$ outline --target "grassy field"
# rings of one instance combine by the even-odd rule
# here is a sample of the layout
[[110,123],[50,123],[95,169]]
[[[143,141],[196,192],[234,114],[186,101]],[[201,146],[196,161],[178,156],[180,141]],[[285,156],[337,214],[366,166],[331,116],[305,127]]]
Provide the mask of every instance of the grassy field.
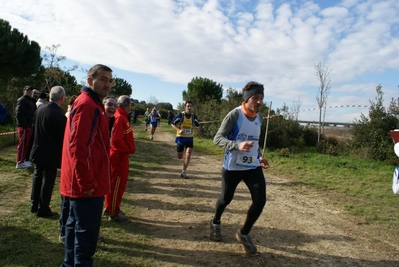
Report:
[[[328,202],[340,207],[359,217],[359,222],[366,223],[381,224],[382,228],[396,227],[398,216],[397,208],[398,198],[392,193],[391,183],[394,166],[388,166],[382,163],[344,157],[335,157],[309,152],[291,152],[288,157],[283,157],[274,152],[267,152],[266,157],[272,167],[268,170],[268,182],[272,182],[274,176],[284,177],[290,181],[291,187],[299,191],[304,188],[310,188],[320,193]],[[58,243],[58,218],[49,219],[39,218],[29,212],[29,205],[32,169],[19,170],[15,169],[15,146],[8,146],[1,149],[0,162],[0,266],[57,266],[61,264],[64,252],[63,246]],[[143,257],[143,249],[148,246],[151,241],[151,237],[144,234],[143,225],[135,222],[116,226],[103,218],[101,233],[108,237],[106,245],[99,245],[95,258],[96,266],[155,266],[152,257]],[[160,167],[168,162],[168,157],[159,153],[154,143],[145,145],[140,141],[148,138],[148,133],[141,131],[135,131],[137,148],[140,152],[141,157],[135,157],[131,164],[131,172],[138,174],[152,168]],[[211,140],[197,138],[195,144],[196,152],[220,155],[224,152],[215,146]],[[58,212],[59,195],[57,180],[53,195],[52,206],[53,210]],[[161,126],[163,131],[175,132],[164,122]],[[129,214],[135,214],[134,202],[125,212]]]
[[0,135],[0,148],[3,148],[17,143],[18,141],[18,135],[15,133],[16,134],[11,134],[11,132],[15,132],[16,130],[12,125],[0,125],[0,133],[5,133],[5,135]]

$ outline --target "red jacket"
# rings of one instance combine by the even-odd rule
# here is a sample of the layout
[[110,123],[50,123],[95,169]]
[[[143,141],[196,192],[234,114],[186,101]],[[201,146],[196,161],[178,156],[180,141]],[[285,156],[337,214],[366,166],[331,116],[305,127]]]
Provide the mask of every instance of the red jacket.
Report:
[[[74,102],[67,122],[64,137],[61,169],[60,188],[61,195],[73,198],[101,197],[110,192],[110,161],[109,154],[110,142],[108,125],[109,121],[104,109],[101,99],[89,88],[83,87],[82,92]],[[94,189],[94,191],[90,197],[84,192]]]
[[114,126],[112,133],[111,140],[111,154],[112,156],[114,153],[130,155],[128,154],[134,154],[136,150],[134,136],[133,131],[127,118],[128,112],[118,107],[114,115],[115,119]]

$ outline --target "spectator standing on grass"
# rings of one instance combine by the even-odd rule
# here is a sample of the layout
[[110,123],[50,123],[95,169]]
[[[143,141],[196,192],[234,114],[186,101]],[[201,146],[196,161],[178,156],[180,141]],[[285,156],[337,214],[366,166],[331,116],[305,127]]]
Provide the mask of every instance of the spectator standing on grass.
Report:
[[131,123],[134,111],[131,109],[128,113],[127,118],[129,122],[130,123]]
[[61,195],[68,198],[70,206],[67,222],[65,228],[65,258],[61,267],[78,266],[93,266],[93,256],[96,250],[103,208],[104,196],[110,192],[110,169],[109,150],[110,146],[109,129],[109,121],[102,100],[109,92],[113,83],[112,70],[105,65],[97,64],[90,68],[87,75],[87,85],[82,88],[81,93],[74,102],[67,123],[64,137],[61,169],[60,188]]
[[[26,155],[25,162],[31,163],[30,160],[31,149],[32,149],[34,137],[34,132],[33,130],[34,126],[32,123],[32,133],[29,144],[27,150]],[[36,112],[37,108],[36,104],[39,98],[40,91],[36,89],[33,89],[32,94],[31,101],[32,101],[34,105],[35,110]]]
[[184,154],[185,149],[185,157],[183,163],[183,169],[180,176],[187,179],[188,177],[186,173],[191,157],[193,149],[193,141],[194,139],[193,134],[193,130],[195,126],[199,132],[200,126],[198,118],[192,113],[193,105],[192,101],[186,101],[184,106],[185,108],[184,112],[178,113],[172,121],[171,125],[176,131],[176,137],[175,141],[177,145],[177,155],[178,159],[182,159]]
[[77,97],[76,95],[72,95],[69,99],[66,113],[65,114],[65,115],[68,119],[72,106],[73,102],[75,101]]
[[145,126],[145,127],[146,132],[149,125],[149,116],[150,112],[148,107],[147,107],[145,112],[144,117],[146,125]]
[[135,153],[136,149],[133,131],[127,118],[127,114],[131,108],[131,101],[128,95],[123,95],[118,98],[118,107],[114,115],[115,121],[112,132],[111,141],[110,162],[111,160],[111,192],[105,196],[105,208],[104,213],[109,215],[108,220],[114,222],[126,222],[130,220],[120,209],[122,198],[125,191],[128,178],[129,168],[129,155]]
[[158,115],[157,123],[157,127],[159,127],[160,126],[161,118],[162,115],[160,111],[158,110],[156,110],[156,111]]
[[[65,244],[65,226],[67,221],[69,210],[70,205],[69,202],[69,198],[61,195],[61,202],[60,217],[59,221],[60,225],[59,242],[62,244]],[[112,131],[114,120],[114,114],[116,110],[117,105],[117,101],[114,97],[110,96],[106,96],[108,97],[104,97],[103,101],[105,112],[109,119],[109,131],[110,137]],[[70,106],[72,106],[73,102],[78,97],[74,95],[69,99]],[[99,233],[97,241],[100,242],[104,241],[104,237],[100,234]],[[68,117],[69,113],[65,115]],[[70,110],[72,108],[68,108],[70,112]]]
[[36,108],[35,104],[32,99],[33,88],[29,85],[24,87],[24,95],[17,100],[16,113],[16,119],[18,134],[17,159],[16,169],[28,168],[32,165],[30,161],[26,160],[30,155],[27,155],[32,135],[33,118]]
[[63,87],[59,86],[54,86],[50,92],[50,103],[35,111],[34,122],[34,140],[31,155],[32,162],[36,165],[33,177],[31,196],[31,212],[36,214],[40,217],[51,217],[58,214],[50,210],[50,203],[57,172],[57,168],[61,168],[61,160],[63,139],[65,127],[66,119],[61,107],[65,100],[65,91]]
[[156,107],[153,107],[152,111],[151,109],[151,112],[148,117],[149,117],[149,122],[151,126],[151,128],[150,139],[153,140],[154,136],[154,134],[158,125],[158,121],[160,118],[159,114],[156,109]]
[[2,123],[5,119],[8,113],[6,107],[2,104],[0,102],[0,123]]
[[133,123],[136,124],[138,119],[139,113],[139,112],[136,107],[133,112]]
[[33,89],[32,94],[32,99],[33,97],[32,101],[36,104],[36,101],[39,99],[40,91],[36,89]]
[[246,220],[242,228],[236,233],[235,237],[244,247],[248,254],[257,254],[257,249],[252,240],[250,234],[251,229],[262,212],[266,202],[266,184],[262,168],[267,169],[269,166],[267,160],[261,156],[259,145],[259,140],[261,129],[262,116],[258,113],[263,102],[264,94],[264,88],[262,84],[255,82],[248,82],[243,89],[244,102],[238,107],[229,112],[223,120],[219,129],[214,138],[214,143],[219,146],[225,148],[225,154],[222,171],[222,182],[221,193],[216,203],[214,218],[210,222],[210,238],[215,241],[221,241],[222,237],[221,232],[221,217],[226,207],[232,200],[236,189],[239,183],[243,180],[250,191],[252,202],[247,214]]
[[39,107],[48,103],[47,100],[47,94],[45,92],[41,92],[39,95],[38,100],[36,102],[36,107],[39,108]]
[[118,106],[116,98],[111,96],[108,96],[103,99],[103,103],[105,108],[105,111],[109,119],[109,133],[111,138],[112,132],[112,131],[115,120],[114,114],[115,114],[117,106]]
[[167,117],[168,125],[170,125],[174,117],[174,113],[170,110],[168,110]]

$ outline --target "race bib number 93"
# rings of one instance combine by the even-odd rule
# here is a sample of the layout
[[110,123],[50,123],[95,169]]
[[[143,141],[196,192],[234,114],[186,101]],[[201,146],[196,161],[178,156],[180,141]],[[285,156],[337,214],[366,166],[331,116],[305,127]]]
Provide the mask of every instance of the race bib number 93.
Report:
[[246,167],[252,167],[256,166],[256,162],[257,158],[255,155],[247,154],[239,154],[236,161],[236,165]]

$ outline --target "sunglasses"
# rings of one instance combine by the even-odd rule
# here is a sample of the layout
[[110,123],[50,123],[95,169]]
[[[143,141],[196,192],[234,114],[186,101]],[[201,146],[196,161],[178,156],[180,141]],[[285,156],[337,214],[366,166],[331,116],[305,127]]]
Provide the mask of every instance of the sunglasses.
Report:
[[113,107],[117,107],[117,104],[111,102],[107,102],[106,105],[109,106]]

